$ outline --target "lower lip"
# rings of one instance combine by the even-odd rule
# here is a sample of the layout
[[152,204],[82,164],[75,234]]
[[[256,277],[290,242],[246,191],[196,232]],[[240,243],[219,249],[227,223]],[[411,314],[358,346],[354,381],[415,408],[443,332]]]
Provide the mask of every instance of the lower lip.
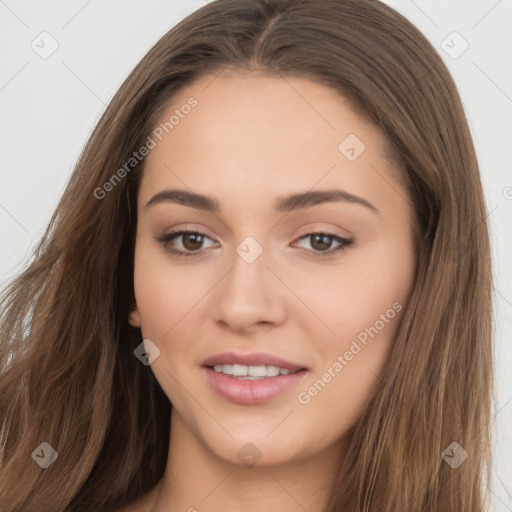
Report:
[[255,405],[264,403],[283,393],[298,383],[306,376],[307,370],[301,370],[291,374],[278,376],[255,380],[237,379],[215,371],[209,367],[201,368],[212,387],[219,395],[232,402],[245,405]]

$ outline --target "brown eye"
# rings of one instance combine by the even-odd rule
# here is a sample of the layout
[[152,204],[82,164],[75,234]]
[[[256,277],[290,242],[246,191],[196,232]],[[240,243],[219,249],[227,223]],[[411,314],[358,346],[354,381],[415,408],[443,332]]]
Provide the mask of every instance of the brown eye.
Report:
[[313,234],[315,235],[310,235],[311,239],[311,245],[315,250],[319,250],[321,251],[329,249],[332,243],[334,237],[328,235],[322,234]]
[[200,249],[203,242],[203,235],[196,233],[185,233],[181,235],[183,236],[182,241],[183,246],[186,250],[195,251]]
[[[179,231],[168,233],[161,236],[155,237],[158,242],[162,244],[165,250],[179,257],[200,256],[204,251],[203,245],[206,239],[211,241],[211,238],[203,233],[192,231]],[[311,249],[306,249],[307,252],[320,257],[333,255],[344,250],[352,244],[352,240],[347,239],[334,234],[324,233],[310,233],[303,236],[298,240],[311,239],[310,243]],[[331,248],[333,242],[338,242],[337,246]]]
[[[313,255],[321,257],[326,256],[330,256],[342,251],[352,244],[352,240],[347,239],[337,235],[318,232],[320,233],[310,233],[303,236],[298,241],[310,239],[310,249],[306,249],[308,253],[313,253]],[[333,242],[337,242],[339,244],[331,249]]]
[[165,234],[161,236],[155,237],[158,242],[162,244],[165,250],[180,257],[194,256],[198,256],[202,253],[204,249],[203,245],[206,239],[210,240],[212,239],[205,234],[193,231],[182,231],[184,230]]

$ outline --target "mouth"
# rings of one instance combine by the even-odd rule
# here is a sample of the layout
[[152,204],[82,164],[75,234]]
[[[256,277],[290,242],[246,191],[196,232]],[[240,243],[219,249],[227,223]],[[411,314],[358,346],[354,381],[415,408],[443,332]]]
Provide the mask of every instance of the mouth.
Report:
[[230,352],[216,355],[205,360],[201,369],[206,379],[215,392],[224,398],[234,403],[246,405],[255,405],[264,403],[289,390],[304,379],[309,369],[299,364],[292,363],[273,355],[260,353],[246,354],[238,354]]
[[[277,376],[276,370],[271,367],[286,371],[282,374],[287,374],[286,369],[290,373],[304,369],[309,369],[304,365],[288,361],[275,355],[261,352],[246,353],[224,352],[208,357],[202,362],[202,366],[214,368],[217,367],[217,372],[222,365],[222,373],[225,366],[227,374],[234,369],[229,366],[235,367],[233,375],[238,376],[244,376],[244,372],[250,368],[254,375],[245,372],[245,375],[258,377],[263,375],[261,367],[265,367],[265,372],[269,371],[271,376]],[[257,370],[253,368],[260,368]]]

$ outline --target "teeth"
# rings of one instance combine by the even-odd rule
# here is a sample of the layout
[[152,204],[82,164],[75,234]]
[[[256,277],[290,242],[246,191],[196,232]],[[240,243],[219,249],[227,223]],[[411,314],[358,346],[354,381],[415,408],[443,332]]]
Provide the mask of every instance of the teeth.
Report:
[[213,367],[214,371],[228,375],[241,378],[245,378],[248,380],[253,380],[281,375],[288,375],[291,371],[289,369],[281,368],[274,366],[250,366],[235,364],[232,365],[228,364],[218,364]]
[[238,364],[234,364],[232,367],[232,375],[235,376],[247,376],[247,366],[239,365]]
[[267,375],[266,368],[265,366],[249,366],[251,367],[246,367],[247,369],[247,374],[248,376],[257,377],[264,377]]
[[233,365],[229,365],[228,364],[224,365],[215,365],[214,368],[215,371],[225,373],[223,374],[232,375],[233,373]]

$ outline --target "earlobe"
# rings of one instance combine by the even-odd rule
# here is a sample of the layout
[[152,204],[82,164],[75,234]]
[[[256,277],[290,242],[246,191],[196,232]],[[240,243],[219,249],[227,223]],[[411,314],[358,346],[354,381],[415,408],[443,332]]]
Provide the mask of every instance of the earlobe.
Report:
[[138,309],[136,307],[129,315],[129,322],[131,326],[140,328],[141,325],[140,316]]

